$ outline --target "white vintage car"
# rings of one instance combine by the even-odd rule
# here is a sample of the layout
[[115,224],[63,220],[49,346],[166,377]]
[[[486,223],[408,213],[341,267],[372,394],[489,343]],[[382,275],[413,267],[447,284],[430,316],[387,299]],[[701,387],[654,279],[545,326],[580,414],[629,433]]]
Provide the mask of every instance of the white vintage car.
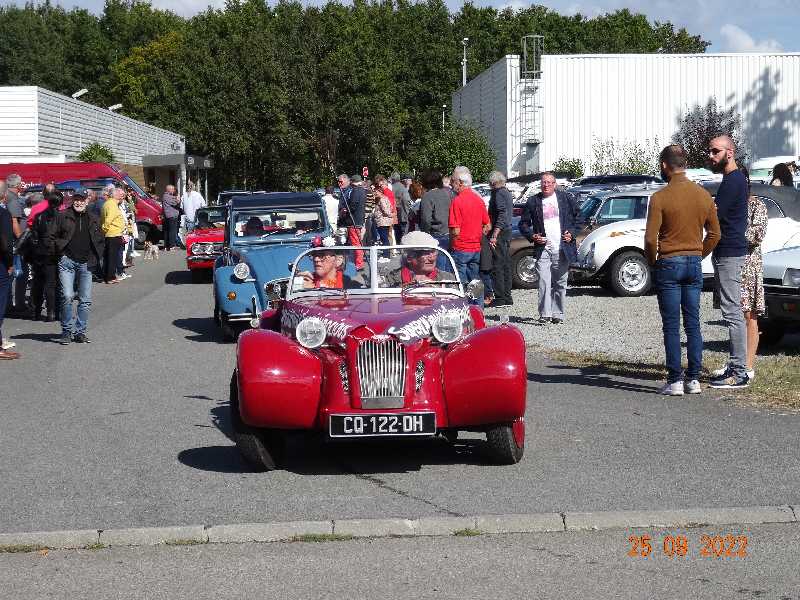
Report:
[[792,248],[789,247],[764,254],[763,259],[763,270],[766,312],[760,320],[761,337],[760,342],[764,345],[777,344],[787,331],[800,329],[800,246]]
[[[582,241],[578,249],[578,261],[573,267],[577,280],[597,281],[621,296],[639,296],[647,293],[651,286],[651,273],[644,251],[645,218],[617,222],[597,228]],[[764,201],[767,207],[769,220],[767,234],[762,244],[762,252],[768,252],[782,248],[800,245],[800,193],[796,190],[753,183],[751,193]],[[704,278],[714,277],[710,256],[702,262]],[[713,183],[705,186],[713,197],[719,184]],[[631,196],[630,191],[619,196]]]

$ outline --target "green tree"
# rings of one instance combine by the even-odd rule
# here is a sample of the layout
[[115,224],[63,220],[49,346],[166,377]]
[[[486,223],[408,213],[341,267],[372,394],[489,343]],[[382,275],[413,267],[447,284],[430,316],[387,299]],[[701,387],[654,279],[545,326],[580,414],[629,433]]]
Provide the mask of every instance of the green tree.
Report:
[[590,170],[594,174],[631,174],[654,175],[659,173],[658,157],[660,150],[658,139],[646,140],[642,143],[631,141],[620,141],[613,138],[600,139],[596,138],[592,144],[593,156]]
[[682,145],[687,152],[689,168],[700,168],[706,166],[708,149],[710,140],[717,136],[725,134],[732,138],[737,149],[736,156],[737,163],[741,164],[745,163],[749,153],[742,141],[742,122],[741,117],[733,107],[723,111],[718,105],[716,98],[712,97],[705,106],[695,105],[678,118],[677,129],[673,135],[671,141]]
[[93,142],[82,149],[76,159],[81,162],[94,162],[113,163],[115,159],[111,149],[97,142]]
[[582,159],[576,158],[570,158],[561,156],[553,165],[552,170],[556,172],[564,172],[571,173],[573,178],[579,178],[583,176],[585,171]]
[[450,173],[457,166],[461,165],[469,168],[475,182],[484,181],[495,167],[496,157],[484,135],[476,128],[468,125],[458,124],[450,124],[443,132],[439,131],[431,135],[427,140],[423,140],[421,146],[413,152],[410,161],[412,167],[419,172],[429,169],[436,169],[444,173]]

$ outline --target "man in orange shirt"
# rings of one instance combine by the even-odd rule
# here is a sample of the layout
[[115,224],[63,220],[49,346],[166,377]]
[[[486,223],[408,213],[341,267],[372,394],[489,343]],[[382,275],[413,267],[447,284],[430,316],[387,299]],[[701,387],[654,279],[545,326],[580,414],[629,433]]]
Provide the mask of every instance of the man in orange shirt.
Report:
[[[472,188],[472,177],[468,168],[458,165],[453,171],[451,182],[453,189],[457,194],[451,202],[449,216],[449,225],[451,240],[451,253],[455,262],[461,282],[465,285],[475,279],[480,279],[480,268],[481,238],[490,230],[490,220],[484,201]],[[483,307],[483,297],[481,293],[476,303]]]
[[[674,144],[663,148],[660,157],[661,175],[668,185],[653,195],[649,204],[645,235],[645,251],[651,265],[661,315],[668,375],[666,384],[661,390],[660,394],[676,396],[701,393],[699,376],[702,365],[702,339],[699,314],[703,280],[701,260],[713,250],[720,238],[720,227],[714,202],[707,191],[686,177],[687,155],[682,145]],[[687,340],[687,353],[688,365],[685,375],[685,386],[681,365],[680,321],[682,312]]]

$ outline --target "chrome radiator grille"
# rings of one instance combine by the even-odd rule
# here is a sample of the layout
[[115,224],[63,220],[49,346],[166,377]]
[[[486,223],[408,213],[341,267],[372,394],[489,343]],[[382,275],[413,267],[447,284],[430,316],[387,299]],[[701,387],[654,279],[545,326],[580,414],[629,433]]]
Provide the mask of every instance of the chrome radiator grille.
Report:
[[399,408],[403,406],[405,386],[406,356],[405,347],[395,340],[380,341],[366,340],[359,347],[357,351],[357,368],[359,377],[362,406],[366,408]]

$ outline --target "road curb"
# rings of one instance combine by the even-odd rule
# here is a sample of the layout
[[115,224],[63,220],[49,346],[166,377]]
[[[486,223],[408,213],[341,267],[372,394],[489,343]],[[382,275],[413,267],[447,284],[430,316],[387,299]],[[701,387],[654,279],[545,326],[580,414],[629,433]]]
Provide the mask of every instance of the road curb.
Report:
[[625,528],[644,528],[689,527],[800,522],[800,503],[794,505],[682,509],[654,511],[621,511],[542,513],[510,515],[483,515],[464,517],[426,517],[415,519],[343,519],[324,521],[303,521],[217,525],[212,526],[198,525],[190,526],[9,533],[0,534],[0,552],[33,550],[41,548],[68,549],[104,546],[138,546],[297,541],[320,541],[355,538],[408,537],[495,534],[597,531]]

